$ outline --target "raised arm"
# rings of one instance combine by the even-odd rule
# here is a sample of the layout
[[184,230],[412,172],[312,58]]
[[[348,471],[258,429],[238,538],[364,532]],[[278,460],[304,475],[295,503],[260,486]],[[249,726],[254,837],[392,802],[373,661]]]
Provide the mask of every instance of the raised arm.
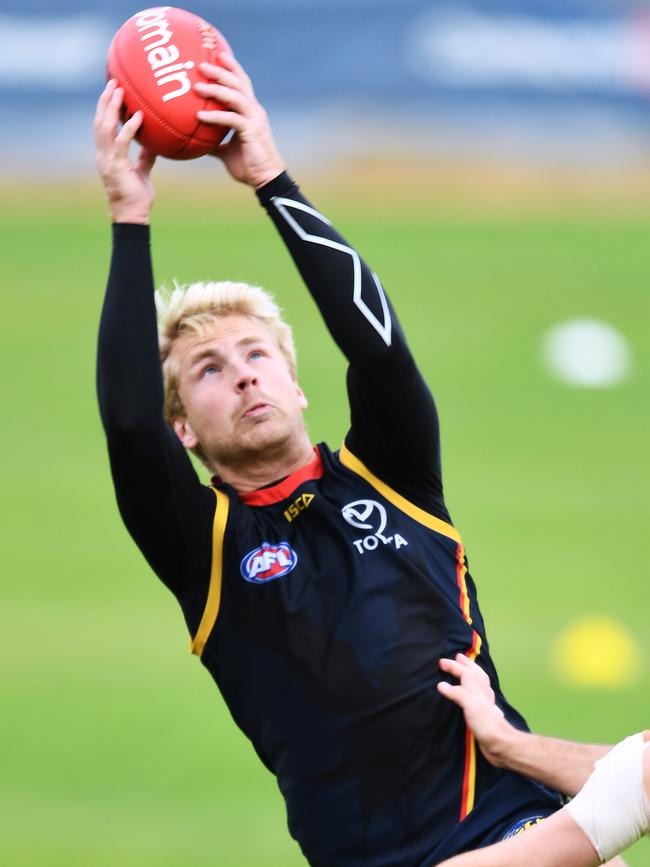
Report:
[[519,730],[510,725],[497,705],[488,675],[474,662],[460,653],[455,659],[442,659],[439,664],[442,670],[459,681],[454,685],[441,681],[438,685],[439,692],[462,708],[468,726],[473,732],[484,756],[491,764],[517,772],[572,797],[581,789],[591,774],[595,763],[610,751],[610,746],[576,743]]
[[100,412],[106,434],[117,501],[126,526],[156,573],[180,598],[186,594],[189,573],[208,574],[209,568],[194,562],[195,551],[209,551],[209,544],[194,544],[210,536],[210,523],[215,497],[198,480],[186,452],[163,417],[163,388],[158,346],[148,220],[154,197],[149,177],[154,160],[146,151],[141,151],[136,165],[129,163],[129,146],[142,119],[139,112],[119,130],[118,123],[122,94],[110,81],[98,102],[95,124],[98,169],[106,190],[113,231],[113,248],[108,282],[99,331],[97,381]]
[[443,512],[438,420],[433,399],[413,359],[396,316],[379,278],[366,264],[359,254],[301,194],[294,182],[285,173],[257,193],[284,240],[333,338],[349,362],[347,380],[352,423],[345,442],[348,448],[377,475],[424,508]]
[[303,196],[287,173],[274,145],[266,114],[256,99],[249,78],[234,58],[222,55],[223,68],[204,64],[201,69],[215,83],[196,85],[203,95],[215,97],[227,110],[200,112],[201,120],[232,126],[238,133],[229,144],[215,150],[235,178],[255,188],[295,262],[332,335],[349,362],[348,385],[351,409],[351,427],[345,442],[350,450],[380,477],[421,506],[447,517],[442,500],[438,422],[434,402],[413,360],[393,310],[378,276],[370,270],[358,253]]

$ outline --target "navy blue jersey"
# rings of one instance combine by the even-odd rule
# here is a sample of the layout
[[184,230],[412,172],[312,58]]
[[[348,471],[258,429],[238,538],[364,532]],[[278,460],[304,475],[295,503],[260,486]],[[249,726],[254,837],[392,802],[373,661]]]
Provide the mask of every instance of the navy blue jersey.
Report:
[[[321,444],[313,464],[273,487],[240,498],[228,487],[215,488],[218,504],[215,521],[212,586],[205,615],[192,644],[215,679],[235,719],[274,775],[286,800],[290,830],[313,865],[413,865],[423,863],[445,836],[505,774],[478,760],[473,741],[457,708],[437,692],[440,657],[462,652],[477,658],[496,682],[462,542],[456,528],[411,503],[368,470],[345,446],[336,454]],[[499,694],[500,703],[516,726],[523,723]],[[494,810],[490,822],[505,821],[509,812]]]
[[100,333],[99,394],[118,502],[125,523],[154,570],[180,601],[194,649],[214,678],[234,718],[278,783],[287,805],[289,828],[311,864],[326,867],[422,867],[462,850],[490,843],[518,820],[555,809],[559,799],[522,777],[495,769],[483,760],[458,708],[438,694],[439,658],[464,651],[488,672],[500,705],[514,726],[526,726],[501,693],[461,538],[444,504],[437,410],[410,352],[382,284],[357,253],[303,197],[285,173],[259,192],[349,366],[346,375],[352,422],[339,453],[320,443],[310,464],[268,488],[242,495],[215,479],[211,487],[200,483],[182,446],[162,417],[162,385],[156,340],[148,230],[141,226],[118,226]]

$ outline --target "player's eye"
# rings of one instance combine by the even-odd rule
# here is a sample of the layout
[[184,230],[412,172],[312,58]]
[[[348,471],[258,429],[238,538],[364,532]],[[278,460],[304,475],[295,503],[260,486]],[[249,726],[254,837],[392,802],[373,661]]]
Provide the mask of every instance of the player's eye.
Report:
[[252,350],[249,354],[249,360],[255,360],[263,357],[263,352],[260,350]]
[[201,374],[202,377],[213,375],[219,372],[219,368],[214,364],[210,364],[202,369]]

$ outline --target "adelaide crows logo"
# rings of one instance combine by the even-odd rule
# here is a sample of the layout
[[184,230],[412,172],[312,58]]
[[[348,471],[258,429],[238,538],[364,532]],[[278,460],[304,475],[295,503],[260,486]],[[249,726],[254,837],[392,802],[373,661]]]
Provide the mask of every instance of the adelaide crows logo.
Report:
[[288,543],[282,542],[273,545],[265,542],[261,546],[248,553],[241,562],[241,574],[246,581],[256,584],[264,584],[284,576],[294,569],[298,561],[298,555]]
[[343,507],[341,511],[343,516],[347,523],[359,529],[369,530],[378,536],[382,535],[387,523],[387,513],[385,508],[380,503],[370,500],[358,500]]
[[376,550],[381,543],[398,549],[409,544],[407,540],[398,533],[387,536],[384,533],[387,523],[387,512],[385,507],[377,501],[371,500],[359,500],[346,505],[341,509],[341,513],[346,522],[355,528],[372,532],[360,539],[353,540],[353,543],[359,554]]

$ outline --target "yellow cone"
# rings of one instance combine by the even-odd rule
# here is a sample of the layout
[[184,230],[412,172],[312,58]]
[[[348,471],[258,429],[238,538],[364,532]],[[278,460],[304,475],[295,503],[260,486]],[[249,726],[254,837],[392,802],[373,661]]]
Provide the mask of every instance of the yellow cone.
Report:
[[557,638],[552,649],[552,666],[559,679],[573,686],[609,689],[625,688],[638,681],[642,669],[640,649],[632,636],[622,625],[612,619],[596,615],[589,615],[571,623]]

